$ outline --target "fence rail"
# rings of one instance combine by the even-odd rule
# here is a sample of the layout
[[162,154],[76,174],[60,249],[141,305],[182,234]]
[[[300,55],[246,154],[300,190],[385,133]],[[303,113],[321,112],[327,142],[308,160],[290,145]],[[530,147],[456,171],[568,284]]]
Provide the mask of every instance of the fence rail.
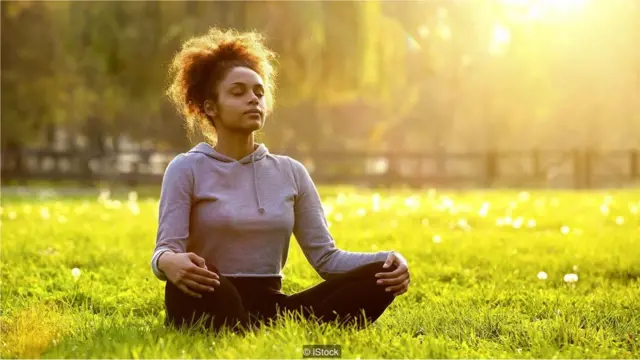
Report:
[[[353,184],[371,186],[449,187],[529,187],[585,189],[599,187],[622,187],[640,185],[640,149],[601,151],[589,149],[564,150],[496,151],[455,153],[393,152],[379,153],[334,151],[286,152],[273,152],[291,156],[304,163],[318,184]],[[54,151],[47,149],[2,152],[1,173],[2,182],[23,182],[29,180],[64,181],[75,181],[87,184],[103,181],[129,184],[133,186],[141,184],[160,184],[165,168],[178,152],[126,151],[101,155],[69,151]]]

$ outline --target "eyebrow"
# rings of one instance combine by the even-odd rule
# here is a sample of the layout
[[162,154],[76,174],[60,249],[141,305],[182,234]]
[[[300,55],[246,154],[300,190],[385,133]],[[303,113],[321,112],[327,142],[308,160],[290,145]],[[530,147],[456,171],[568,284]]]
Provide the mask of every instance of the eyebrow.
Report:
[[[239,81],[235,82],[234,82],[229,85],[229,86],[240,85],[247,85],[247,83]],[[257,83],[252,86],[257,86],[264,87],[263,84],[259,83]]]

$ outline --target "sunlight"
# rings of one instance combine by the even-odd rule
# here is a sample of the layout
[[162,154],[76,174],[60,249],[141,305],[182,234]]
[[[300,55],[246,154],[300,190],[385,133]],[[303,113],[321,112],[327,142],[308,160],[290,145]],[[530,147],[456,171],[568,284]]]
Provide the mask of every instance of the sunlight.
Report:
[[492,39],[490,46],[489,51],[492,55],[499,55],[503,53],[508,46],[511,40],[511,31],[505,26],[501,24],[496,23],[493,28],[493,32]]
[[587,1],[585,0],[541,0],[540,2],[542,7],[551,11],[565,14],[579,11],[584,8]]
[[581,12],[587,5],[589,1],[587,0],[502,0],[502,4],[508,9],[518,16],[521,21],[541,21],[546,18],[558,16],[569,16]]

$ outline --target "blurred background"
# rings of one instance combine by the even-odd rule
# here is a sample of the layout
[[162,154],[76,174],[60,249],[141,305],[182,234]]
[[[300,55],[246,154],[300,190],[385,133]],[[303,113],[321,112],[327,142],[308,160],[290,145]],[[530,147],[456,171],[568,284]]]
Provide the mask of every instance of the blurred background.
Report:
[[428,186],[534,186],[557,187],[626,186],[640,183],[640,0],[429,0],[421,1],[275,1],[173,2],[129,1],[89,2],[1,1],[1,57],[2,183],[36,180],[72,180],[91,185],[103,181],[158,184],[168,161],[192,145],[183,130],[182,120],[165,97],[168,63],[185,39],[203,34],[212,26],[261,31],[267,36],[269,46],[279,54],[276,108],[259,137],[273,152],[288,154],[303,160],[318,182]]

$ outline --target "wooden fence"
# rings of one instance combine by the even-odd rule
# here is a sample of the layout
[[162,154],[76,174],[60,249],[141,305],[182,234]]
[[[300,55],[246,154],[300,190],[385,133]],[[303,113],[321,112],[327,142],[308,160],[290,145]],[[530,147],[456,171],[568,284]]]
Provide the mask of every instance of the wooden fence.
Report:
[[[603,187],[626,187],[640,185],[640,149],[602,151],[580,150],[492,151],[486,152],[448,153],[417,153],[397,152],[379,153],[334,151],[290,152],[286,154],[304,163],[317,184],[349,184],[369,186],[388,186],[475,188],[525,187],[530,188],[568,188],[583,189]],[[113,153],[99,156],[83,152],[40,150],[24,150],[19,153],[2,152],[1,177],[3,184],[11,182],[23,183],[30,180],[59,181],[73,181],[85,184],[90,184],[102,181],[132,185],[161,184],[164,168],[178,152],[163,152],[141,151]]]

